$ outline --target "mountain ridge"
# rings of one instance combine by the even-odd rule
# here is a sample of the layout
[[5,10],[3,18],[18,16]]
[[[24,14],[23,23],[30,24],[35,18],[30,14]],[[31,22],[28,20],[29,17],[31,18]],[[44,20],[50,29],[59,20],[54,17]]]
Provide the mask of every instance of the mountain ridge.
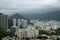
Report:
[[46,21],[51,20],[53,20],[60,21],[60,10],[56,10],[58,11],[54,11],[42,13],[30,14],[21,14],[17,13],[12,15],[12,16],[9,17],[12,19],[14,18],[19,19],[17,18],[22,19],[26,19],[33,20],[33,19]]
[[10,19],[15,19],[13,18],[18,19],[25,19],[25,17],[20,14],[17,13],[12,15],[11,14]]
[[60,10],[58,10],[56,11],[48,12],[44,13],[36,14],[38,13],[34,14],[25,14],[23,15],[26,19],[27,18],[31,20],[35,19],[47,21],[45,20],[53,20],[60,21]]

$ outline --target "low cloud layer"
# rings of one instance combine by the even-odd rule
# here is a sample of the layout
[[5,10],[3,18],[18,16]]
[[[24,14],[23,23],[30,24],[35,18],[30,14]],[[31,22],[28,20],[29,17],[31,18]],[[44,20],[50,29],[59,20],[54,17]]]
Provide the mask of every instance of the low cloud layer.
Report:
[[60,9],[60,1],[58,0],[0,0],[0,12],[2,12],[6,14],[18,12],[22,12],[33,11],[34,13],[34,10],[41,10],[39,11],[44,10],[45,10],[53,8]]

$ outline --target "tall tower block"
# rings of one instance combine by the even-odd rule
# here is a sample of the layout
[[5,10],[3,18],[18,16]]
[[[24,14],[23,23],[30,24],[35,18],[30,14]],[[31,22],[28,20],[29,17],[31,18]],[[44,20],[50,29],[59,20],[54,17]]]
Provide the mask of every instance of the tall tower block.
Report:
[[16,19],[13,19],[13,26],[16,26]]
[[18,21],[18,27],[20,27],[21,22],[19,18]]

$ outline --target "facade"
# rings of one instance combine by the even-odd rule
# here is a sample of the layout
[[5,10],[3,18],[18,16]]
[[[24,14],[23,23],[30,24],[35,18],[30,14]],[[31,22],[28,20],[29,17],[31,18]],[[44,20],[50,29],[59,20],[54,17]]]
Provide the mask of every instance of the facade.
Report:
[[35,24],[34,22],[35,27],[39,26],[37,27],[40,28],[42,30],[47,30],[56,29],[60,28],[60,21],[51,20],[49,21],[37,21]]
[[1,13],[0,14],[0,27],[6,29],[8,29],[8,16]]
[[22,20],[18,19],[18,27],[22,26],[21,25],[21,21]]
[[24,30],[26,29],[20,29],[14,33],[16,34],[14,35],[18,35],[16,36],[21,40],[24,38],[27,38],[27,31]]
[[12,26],[10,29],[11,34],[12,36],[15,35],[15,32],[20,29],[16,26]]
[[[19,29],[20,26],[18,25],[20,22],[18,21],[18,24],[17,23],[16,19],[13,19],[13,24],[12,27],[10,28],[10,32],[11,32],[12,36],[15,35],[15,33]],[[17,25],[16,24],[17,24]]]
[[23,19],[13,19],[13,26],[17,26],[19,28],[24,27],[22,28],[26,28],[28,24],[28,21]]
[[20,28],[19,30],[15,32],[15,33],[20,40],[23,38],[32,38],[36,37],[34,38],[38,37],[39,33],[39,31],[35,29],[35,28],[30,25],[31,26],[26,27],[28,28],[22,29]]
[[23,19],[21,19],[21,26],[24,28],[28,27],[27,26],[28,21]]
[[16,26],[16,19],[13,19],[13,26]]
[[33,36],[33,38],[38,36],[39,35],[39,31],[33,27],[34,26],[28,25],[30,26],[25,29],[27,31],[27,35],[29,36],[26,37],[32,38]]

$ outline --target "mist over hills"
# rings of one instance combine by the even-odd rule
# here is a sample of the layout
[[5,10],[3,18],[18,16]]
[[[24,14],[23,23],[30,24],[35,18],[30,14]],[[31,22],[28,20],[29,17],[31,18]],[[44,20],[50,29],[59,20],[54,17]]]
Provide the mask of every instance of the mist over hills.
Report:
[[23,16],[26,18],[31,19],[29,20],[34,19],[43,20],[47,21],[45,20],[53,20],[60,21],[60,10],[56,10],[58,11],[47,12],[43,13],[38,14],[40,13],[32,14],[24,14]]
[[49,20],[53,20],[60,21],[60,10],[55,11],[57,10],[54,11],[42,13],[38,13],[34,14],[30,13],[32,14],[15,14],[9,17],[12,18],[18,18],[23,19],[21,18],[25,19],[34,20],[32,19],[41,20],[48,21]]
[[11,14],[10,19],[15,19],[13,18],[20,19],[25,19],[25,17],[20,14],[17,13],[12,15]]

